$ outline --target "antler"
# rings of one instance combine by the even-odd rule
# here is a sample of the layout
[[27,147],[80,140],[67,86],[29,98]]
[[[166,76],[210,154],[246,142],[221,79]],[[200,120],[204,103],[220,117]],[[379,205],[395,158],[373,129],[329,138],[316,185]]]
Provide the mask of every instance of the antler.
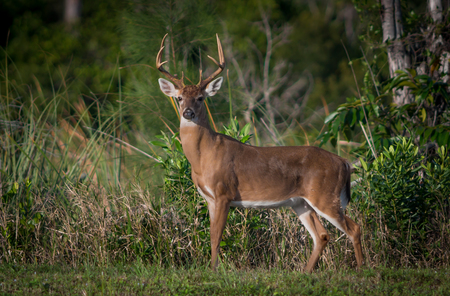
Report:
[[219,58],[220,63],[219,63],[212,57],[208,55],[208,59],[209,57],[219,68],[210,76],[206,79],[202,81],[202,70],[200,70],[200,79],[198,84],[197,85],[202,89],[208,85],[215,77],[221,73],[225,66],[225,61],[222,47],[218,34],[216,34],[218,50]]
[[181,79],[177,79],[177,78],[173,76],[162,67],[168,61],[161,62],[162,50],[163,52],[164,46],[164,42],[168,34],[168,33],[163,37],[162,41],[161,46],[156,58],[156,66],[158,70],[162,73],[168,78],[175,83],[177,89],[181,89],[185,86],[183,81],[184,79],[184,74],[182,71],[182,75]]

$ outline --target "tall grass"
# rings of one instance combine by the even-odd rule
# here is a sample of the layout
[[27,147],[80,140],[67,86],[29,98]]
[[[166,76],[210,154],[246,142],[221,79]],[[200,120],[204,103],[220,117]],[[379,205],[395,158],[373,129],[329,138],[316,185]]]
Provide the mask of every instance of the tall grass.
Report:
[[[5,261],[35,261],[48,260],[53,263],[57,258],[78,256],[77,246],[80,240],[67,240],[71,231],[82,233],[81,229],[74,226],[80,224],[80,207],[87,202],[97,202],[105,208],[107,197],[120,187],[121,171],[125,178],[136,174],[120,160],[123,153],[132,154],[130,146],[122,146],[128,139],[120,133],[124,140],[116,139],[115,134],[122,130],[122,107],[117,111],[100,107],[99,100],[95,100],[92,106],[86,106],[81,98],[73,103],[69,99],[69,88],[61,76],[60,89],[53,89],[53,97],[45,97],[37,80],[35,86],[25,86],[9,79],[7,66],[2,73],[0,109],[0,229],[1,233],[0,240],[2,251],[1,259]],[[73,200],[74,192],[81,196],[89,196],[90,201]],[[61,249],[55,245],[62,240]],[[89,229],[97,229],[90,224]],[[94,109],[98,114],[92,114]]]
[[[146,262],[162,266],[176,266],[207,265],[210,258],[209,219],[205,202],[188,182],[183,183],[184,188],[170,195],[155,191],[152,185],[143,181],[152,171],[134,172],[132,162],[116,161],[138,151],[120,131],[121,123],[127,108],[121,105],[117,112],[112,108],[107,110],[99,106],[86,106],[81,100],[72,105],[67,99],[67,88],[61,88],[49,99],[38,93],[39,100],[46,105],[38,105],[33,91],[9,81],[4,72],[1,92],[0,161],[0,261],[5,262],[25,263],[30,262],[53,264],[63,263],[75,266],[86,263],[100,265],[133,261],[140,258]],[[291,209],[261,210],[231,209],[224,234],[221,259],[224,265],[239,268],[277,268],[303,270],[313,247],[311,238]],[[427,266],[449,266],[448,238],[450,234],[448,214],[434,220],[439,230],[433,234],[430,253],[441,258],[433,261],[433,256],[418,258],[407,245],[393,248],[388,238],[393,235],[381,219],[368,221],[367,217],[381,215],[382,211],[362,208],[359,200],[348,205],[347,214],[362,227],[362,243],[366,265]],[[353,247],[350,241],[332,226],[323,220],[332,238],[319,263],[319,268],[336,270],[345,267],[356,266]],[[155,163],[153,156],[147,154],[149,162]],[[164,162],[164,157],[156,157],[157,162]],[[169,184],[176,184],[178,180],[174,177]],[[117,133],[122,135],[122,140],[116,138]],[[38,83],[31,89],[39,89]],[[103,115],[108,110],[108,116]]]

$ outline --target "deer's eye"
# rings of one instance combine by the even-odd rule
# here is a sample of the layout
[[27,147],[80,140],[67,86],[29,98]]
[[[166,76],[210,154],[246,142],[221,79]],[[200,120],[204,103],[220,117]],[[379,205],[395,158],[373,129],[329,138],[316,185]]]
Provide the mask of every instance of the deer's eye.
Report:
[[200,102],[201,102],[205,99],[203,97],[199,97],[196,99]]
[[177,98],[179,102],[182,101],[182,97],[179,97]]

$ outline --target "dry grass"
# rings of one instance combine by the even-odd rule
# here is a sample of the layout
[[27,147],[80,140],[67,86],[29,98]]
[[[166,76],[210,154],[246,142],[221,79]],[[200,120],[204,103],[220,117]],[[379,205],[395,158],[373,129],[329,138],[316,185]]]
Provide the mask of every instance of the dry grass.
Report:
[[[204,201],[198,196],[184,196],[178,200],[170,202],[158,198],[149,190],[144,189],[137,183],[132,183],[125,188],[113,192],[80,184],[76,187],[68,185],[59,193],[36,194],[31,190],[33,204],[31,218],[38,212],[43,216],[33,227],[27,227],[31,220],[14,210],[17,203],[0,204],[1,247],[3,251],[0,260],[9,263],[27,263],[31,262],[51,264],[65,263],[75,266],[85,263],[103,265],[109,262],[128,262],[140,257],[146,262],[162,266],[207,265],[210,255],[209,228]],[[265,210],[248,210],[234,209],[230,213],[223,240],[226,244],[223,248],[221,259],[224,264],[238,268],[279,268],[291,270],[302,270],[312,249],[312,240],[298,219],[290,209]],[[364,216],[354,204],[349,206],[346,213],[362,225],[363,236],[362,243],[366,264],[370,266],[382,266],[387,265],[432,267],[449,266],[449,254],[448,241],[450,224],[440,223],[440,236],[437,232],[429,243],[429,257],[418,257],[410,252],[409,245],[394,249],[390,243],[390,232],[381,225],[375,230],[364,223]],[[349,240],[329,224],[325,224],[332,238],[320,261],[319,268],[336,270],[356,266],[353,247]],[[66,202],[62,202],[61,194],[66,195]],[[17,202],[22,198],[17,195]]]

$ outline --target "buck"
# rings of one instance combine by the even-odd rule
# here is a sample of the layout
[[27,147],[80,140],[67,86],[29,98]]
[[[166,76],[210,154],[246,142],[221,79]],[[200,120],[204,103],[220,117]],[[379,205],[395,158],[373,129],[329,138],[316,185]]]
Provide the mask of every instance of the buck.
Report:
[[203,81],[200,69],[200,80],[197,85],[184,85],[184,73],[179,80],[162,67],[168,61],[160,62],[167,33],[163,39],[156,60],[156,68],[171,81],[159,78],[160,88],[165,95],[178,98],[180,117],[180,138],[184,152],[191,165],[193,181],[200,195],[206,198],[210,219],[211,255],[211,266],[213,270],[217,267],[221,239],[230,207],[257,208],[268,208],[291,207],[312,237],[314,244],[313,250],[305,270],[312,272],[330,238],[317,215],[318,214],[349,236],[354,246],[358,269],[363,263],[363,258],[360,238],[361,234],[359,225],[344,214],[344,210],[350,199],[350,186],[351,166],[348,161],[332,153],[317,147],[308,146],[259,147],[244,144],[228,136],[214,132],[210,126],[203,101],[207,97],[215,96],[222,84],[223,77],[212,80],[221,73],[225,66],[224,54],[218,35],[216,35],[218,48],[219,62],[208,56],[218,67],[214,73]]

